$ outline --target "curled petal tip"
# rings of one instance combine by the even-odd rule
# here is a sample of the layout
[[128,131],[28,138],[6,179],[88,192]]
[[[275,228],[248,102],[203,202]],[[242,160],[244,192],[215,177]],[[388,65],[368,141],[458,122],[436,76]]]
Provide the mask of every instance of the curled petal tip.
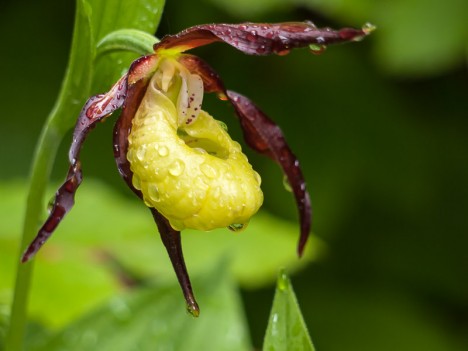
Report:
[[366,36],[370,34],[378,28],[374,25],[368,22],[362,26],[362,30]]
[[192,316],[196,318],[199,317],[200,313],[200,310],[198,304],[194,301],[192,301],[187,303],[187,310]]
[[34,255],[34,253],[30,252],[29,247],[23,254],[21,258],[21,263],[26,263],[32,259]]

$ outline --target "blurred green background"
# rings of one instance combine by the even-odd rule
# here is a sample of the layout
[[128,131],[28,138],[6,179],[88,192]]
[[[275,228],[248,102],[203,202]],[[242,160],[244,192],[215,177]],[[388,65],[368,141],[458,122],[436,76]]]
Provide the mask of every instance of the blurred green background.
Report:
[[[379,29],[361,43],[332,47],[318,57],[302,49],[283,57],[247,57],[220,43],[196,51],[220,73],[229,88],[249,96],[280,125],[302,165],[312,198],[314,211],[314,235],[322,240],[325,248],[317,259],[292,277],[304,316],[317,349],[323,351],[360,350],[412,350],[439,351],[468,349],[468,51],[468,2],[464,0],[413,0],[409,1],[333,0],[236,0],[168,0],[157,35],[175,33],[191,25],[210,22],[274,21],[311,20],[319,26],[360,26],[367,22],[375,24]],[[5,190],[26,179],[38,135],[57,94],[66,64],[73,22],[74,1],[3,1],[0,5],[1,75],[0,182],[4,193],[0,195],[0,209],[12,207]],[[96,179],[132,202],[131,195],[115,170],[111,144],[112,123],[107,122],[91,134],[82,156],[86,180]],[[297,221],[293,197],[282,187],[282,176],[276,165],[245,150],[262,177],[266,211],[279,218]],[[243,288],[242,296],[254,346],[261,346],[272,298],[273,284]],[[204,109],[227,123],[233,136],[242,140],[231,109],[207,96]],[[2,216],[0,235],[19,234],[21,217],[20,213],[15,216]],[[53,175],[55,181],[62,180],[66,169],[67,138],[59,154]],[[0,256],[0,275],[13,276],[7,269]]]

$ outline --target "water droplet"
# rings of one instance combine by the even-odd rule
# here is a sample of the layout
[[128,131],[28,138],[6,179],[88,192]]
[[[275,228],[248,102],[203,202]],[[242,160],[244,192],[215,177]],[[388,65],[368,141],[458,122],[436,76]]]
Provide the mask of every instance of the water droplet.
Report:
[[288,49],[282,49],[284,50],[279,50],[275,52],[278,56],[284,56],[290,53],[290,50]]
[[143,197],[143,200],[146,206],[150,208],[154,207],[152,203],[151,205],[151,202],[145,197]]
[[132,179],[132,183],[135,188],[135,189],[140,190],[141,190],[141,182],[140,178],[136,175],[134,174]]
[[179,220],[171,220],[170,223],[171,226],[174,230],[181,231],[186,228],[183,222]]
[[164,157],[168,155],[169,153],[169,149],[165,146],[163,145],[158,148],[158,154],[162,157]]
[[55,200],[56,199],[55,195],[51,197],[48,202],[47,206],[47,210],[49,215],[51,214],[54,206]]
[[110,301],[110,309],[115,318],[120,321],[124,321],[131,317],[131,311],[129,307],[125,301],[119,298],[115,298]]
[[217,96],[220,100],[225,101],[229,100],[228,99],[228,97],[223,93],[218,93]]
[[246,229],[248,225],[248,221],[247,223],[234,223],[228,226],[228,229],[234,232],[238,232],[242,231]]
[[148,187],[148,194],[151,200],[152,200],[155,202],[159,202],[161,199],[159,190],[156,184],[149,184]]
[[139,148],[136,153],[136,156],[139,161],[143,161],[143,160],[145,157],[146,151],[146,147],[142,146],[144,147]]
[[292,192],[293,190],[291,185],[287,177],[288,176],[283,176],[283,185],[285,189],[289,192]]
[[258,172],[254,171],[252,172],[254,172],[254,176],[259,186],[260,186],[262,181],[261,177]]
[[185,164],[183,161],[179,160],[176,160],[170,165],[168,170],[170,174],[176,177],[180,176],[184,170],[185,168]]
[[288,289],[289,285],[289,279],[284,269],[282,269],[279,273],[279,275],[277,283],[277,288],[280,290],[284,291]]
[[261,55],[265,53],[266,51],[266,46],[264,45],[262,45],[256,49],[257,54],[260,54]]
[[363,32],[367,35],[376,30],[377,27],[374,25],[368,22],[362,26],[362,28]]
[[205,149],[201,148],[193,148],[193,152],[194,151],[201,154],[208,154],[208,153]]
[[187,303],[186,308],[188,313],[189,313],[194,317],[199,317],[200,311],[198,307],[194,304]]
[[203,163],[200,167],[201,172],[209,178],[215,178],[218,174],[215,168],[214,168],[210,165],[206,163]]
[[327,48],[326,45],[316,44],[313,44],[309,45],[310,52],[315,55],[319,55],[323,53],[326,49]]
[[257,38],[257,32],[254,30],[250,31],[252,32],[246,34],[246,39],[251,42],[254,42]]
[[222,121],[216,120],[216,122],[220,125],[218,126],[222,126],[220,127],[227,132],[228,130],[228,128],[226,124]]

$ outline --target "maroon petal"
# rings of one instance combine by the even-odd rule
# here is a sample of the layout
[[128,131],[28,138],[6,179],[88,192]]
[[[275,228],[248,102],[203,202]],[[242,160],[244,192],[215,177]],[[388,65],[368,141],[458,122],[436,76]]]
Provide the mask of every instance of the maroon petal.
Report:
[[88,133],[95,127],[96,123],[108,116],[123,105],[126,93],[126,76],[123,76],[112,88],[108,93],[91,97],[84,106],[80,114],[74,130],[72,142],[69,153],[69,160],[70,166],[66,180],[57,191],[55,197],[49,216],[39,231],[36,237],[28,247],[22,257],[22,262],[27,262],[42,246],[51,235],[66,214],[70,211],[74,204],[74,199],[75,193],[82,180],[81,164],[79,160],[79,155],[83,144]]
[[191,27],[175,35],[167,35],[158,43],[154,45],[154,50],[174,49],[181,52],[216,42],[224,42],[247,54],[254,55],[286,54],[290,50],[295,48],[306,47],[313,44],[318,45],[325,45],[360,40],[371,32],[366,29],[345,28],[337,30],[329,28],[318,28],[310,22],[288,22],[275,24],[261,23],[223,24],[208,24]]
[[132,126],[132,121],[145,94],[151,73],[158,60],[155,55],[148,55],[140,58],[133,62],[128,73],[128,83],[126,101],[121,114],[114,127],[113,145],[114,147],[114,155],[119,173],[130,188],[136,195],[142,198],[142,194],[132,186],[132,173],[130,169],[130,165],[126,157],[128,148],[128,139]]
[[195,299],[190,280],[186,267],[183,255],[180,232],[173,229],[166,218],[159,213],[156,209],[150,208],[156,223],[162,240],[168,253],[170,259],[187,303],[187,309],[194,317],[198,317],[200,312],[199,307]]
[[251,101],[247,98],[235,92],[227,90],[227,95],[235,109],[241,124],[246,142],[255,150],[260,153],[268,156],[278,163],[286,176],[295,196],[296,202],[299,212],[301,227],[300,237],[297,250],[300,257],[302,254],[309,235],[311,223],[311,203],[309,194],[306,189],[306,184],[299,165],[299,162],[289,147],[279,127],[272,121]]
[[[133,174],[126,156],[128,149],[128,137],[131,131],[132,125],[132,121],[145,94],[151,73],[157,62],[157,57],[154,55],[150,55],[141,58],[134,62],[130,68],[129,73],[127,96],[123,110],[114,128],[114,155],[119,172],[126,183],[135,194],[142,199],[143,197],[142,193],[133,186],[132,181]],[[165,217],[160,214],[155,208],[149,208],[157,225],[162,241],[165,246],[179,282],[187,304],[188,311],[194,316],[199,316],[199,308],[194,296],[188,272],[186,268],[181,243],[180,232],[173,229]]]

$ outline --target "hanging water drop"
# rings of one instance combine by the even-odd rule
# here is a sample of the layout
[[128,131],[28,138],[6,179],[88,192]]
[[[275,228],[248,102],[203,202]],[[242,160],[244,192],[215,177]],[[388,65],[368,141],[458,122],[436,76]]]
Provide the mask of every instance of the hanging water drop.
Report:
[[228,99],[228,97],[223,93],[218,93],[217,96],[220,100],[225,101],[229,100]]
[[135,188],[135,189],[140,190],[141,190],[141,182],[140,178],[136,175],[134,174],[132,179],[132,183]]
[[161,198],[160,193],[158,187],[154,184],[149,184],[148,187],[148,194],[151,200],[155,202],[160,202]]
[[327,48],[326,45],[318,44],[310,44],[309,47],[310,52],[315,55],[319,55],[323,53],[326,49]]
[[275,54],[279,56],[284,56],[290,53],[290,50],[288,49],[281,49],[283,50],[279,50],[275,51]]
[[234,232],[238,232],[242,231],[246,229],[248,225],[248,223],[234,223],[230,225],[229,224],[228,229]]
[[222,126],[220,127],[227,132],[228,131],[228,127],[227,126],[223,121],[217,120],[215,121],[220,125],[218,126]]
[[367,35],[376,30],[377,27],[374,25],[368,22],[362,26],[362,31]]
[[49,215],[51,214],[53,210],[56,197],[55,195],[51,197],[48,202],[47,207],[47,211]]
[[176,177],[180,176],[184,170],[185,168],[185,164],[183,161],[179,160],[176,160],[170,165],[168,170],[170,174]]
[[206,163],[203,163],[200,167],[200,169],[203,174],[209,178],[214,178],[218,175],[216,169],[214,168],[210,165]]
[[136,153],[136,156],[139,161],[143,161],[145,157],[146,152],[146,148],[144,146],[140,148],[139,148]]
[[291,185],[287,177],[288,176],[283,176],[283,185],[285,189],[289,192],[292,192],[293,190]]
[[163,145],[158,148],[158,154],[162,157],[164,157],[168,155],[169,153],[169,151],[167,147]]

